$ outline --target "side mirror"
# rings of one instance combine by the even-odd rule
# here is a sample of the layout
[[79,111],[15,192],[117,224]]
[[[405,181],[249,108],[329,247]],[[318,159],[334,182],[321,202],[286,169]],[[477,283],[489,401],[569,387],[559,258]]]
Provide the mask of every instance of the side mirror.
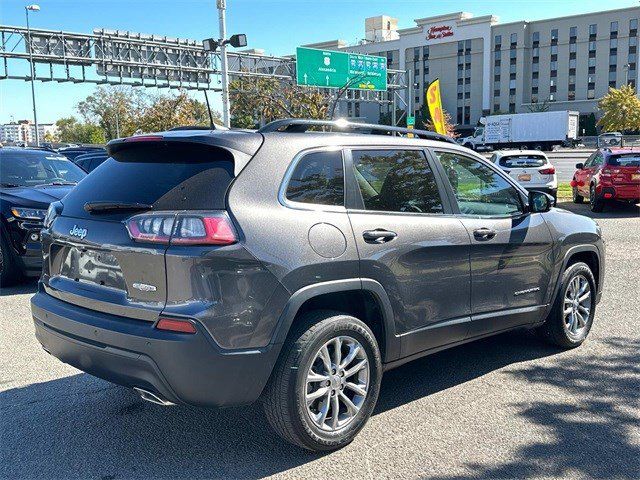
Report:
[[584,169],[584,163],[578,163],[575,165],[576,169],[580,170]]
[[553,197],[543,192],[535,191],[530,191],[528,194],[528,199],[529,211],[532,213],[541,213],[549,211],[554,202]]

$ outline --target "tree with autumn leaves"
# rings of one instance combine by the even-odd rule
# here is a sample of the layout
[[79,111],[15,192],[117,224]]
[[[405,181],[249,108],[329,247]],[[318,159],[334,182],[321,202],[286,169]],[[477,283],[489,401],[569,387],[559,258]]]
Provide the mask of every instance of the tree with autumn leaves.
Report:
[[619,131],[623,132],[640,131],[640,101],[633,86],[629,85],[624,85],[618,89],[610,88],[608,93],[599,101],[598,106],[602,112],[602,116],[598,121],[598,125],[606,132]]

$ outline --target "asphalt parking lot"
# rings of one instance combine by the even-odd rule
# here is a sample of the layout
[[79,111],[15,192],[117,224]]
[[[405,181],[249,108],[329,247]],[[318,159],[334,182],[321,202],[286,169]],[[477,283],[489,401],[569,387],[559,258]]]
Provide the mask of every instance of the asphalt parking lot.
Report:
[[527,332],[514,332],[435,354],[385,374],[378,406],[369,424],[348,448],[324,456],[305,452],[287,444],[270,431],[259,406],[211,411],[185,407],[162,407],[143,402],[133,392],[86,375],[46,354],[35,341],[28,302],[36,286],[33,282],[0,291],[0,425],[0,478],[90,478],[109,480],[132,478],[250,478],[274,475],[286,478],[539,478],[543,477],[640,479],[640,215],[640,208],[631,206],[592,215],[586,206],[562,203],[563,208],[595,217],[602,227],[607,247],[607,268],[604,293],[590,337],[581,348],[564,352],[539,342]]

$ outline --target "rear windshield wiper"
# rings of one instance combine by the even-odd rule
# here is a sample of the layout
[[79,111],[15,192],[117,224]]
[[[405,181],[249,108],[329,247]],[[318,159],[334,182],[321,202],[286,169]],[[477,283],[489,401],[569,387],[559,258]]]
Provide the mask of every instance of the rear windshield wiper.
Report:
[[20,187],[21,185],[13,183],[1,182],[0,185],[0,187],[7,188],[11,188]]
[[84,204],[84,210],[91,213],[96,213],[114,211],[126,211],[147,210],[151,210],[154,206],[147,204],[139,203],[113,202],[106,201],[102,202],[89,202]]
[[77,182],[68,182],[58,181],[56,182],[45,183],[43,184],[37,185],[37,187],[48,186],[60,186],[73,185],[77,185]]

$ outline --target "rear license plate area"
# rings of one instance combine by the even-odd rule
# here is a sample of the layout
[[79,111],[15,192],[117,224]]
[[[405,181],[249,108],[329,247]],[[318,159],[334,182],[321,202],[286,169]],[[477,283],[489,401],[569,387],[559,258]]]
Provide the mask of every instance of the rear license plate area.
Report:
[[58,274],[76,281],[85,282],[108,287],[126,290],[126,285],[117,258],[109,252],[69,246],[63,248],[60,257],[61,260]]
[[526,182],[531,181],[531,174],[521,174],[519,175],[518,176],[518,181],[522,181]]

